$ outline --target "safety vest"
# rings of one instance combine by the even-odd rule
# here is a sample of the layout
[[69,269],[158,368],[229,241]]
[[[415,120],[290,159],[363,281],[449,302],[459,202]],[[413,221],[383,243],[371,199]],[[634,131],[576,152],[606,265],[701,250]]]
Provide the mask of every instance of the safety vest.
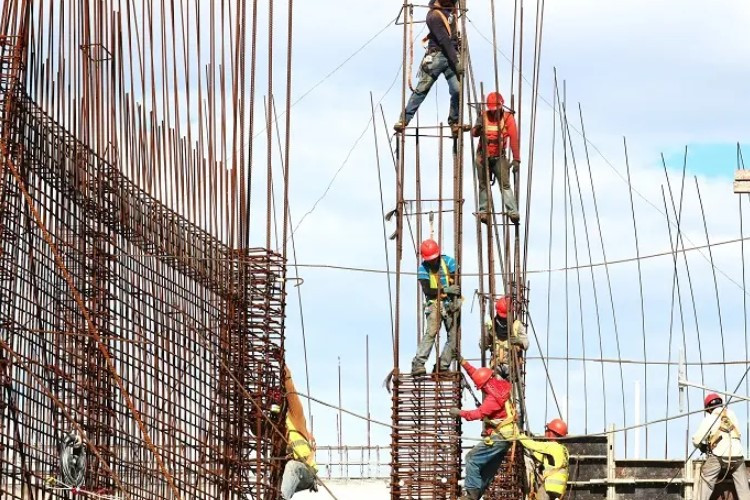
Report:
[[304,436],[296,430],[293,423],[289,417],[287,417],[286,422],[288,434],[288,439],[287,450],[295,461],[296,460],[306,464],[315,472],[317,471],[317,465],[315,461],[315,454],[310,444]]
[[441,268],[447,284],[447,285],[451,285],[451,279],[446,262],[442,256],[440,258],[440,268],[435,272],[429,269],[429,280],[431,289],[438,289],[439,280],[440,278],[439,274]]
[[507,400],[504,405],[506,414],[506,418],[502,419],[494,419],[485,421],[485,433],[487,436],[486,441],[491,441],[491,436],[494,434],[498,434],[505,439],[511,439],[516,437],[518,433],[516,414],[515,408],[511,401]]
[[722,438],[724,434],[729,434],[730,439],[740,439],[740,433],[726,412],[726,408],[723,408],[719,416],[720,425],[717,430],[710,435],[708,439],[709,449],[713,450]]
[[557,493],[560,497],[564,494],[567,486],[569,461],[569,452],[565,446],[555,441],[549,441],[544,452],[534,452],[535,457],[544,464],[544,470],[541,479],[547,492]]
[[483,116],[483,127],[488,157],[498,157],[504,149],[504,143],[508,134],[505,119],[505,115],[503,112],[499,121],[497,121],[490,117],[491,112],[485,112]]

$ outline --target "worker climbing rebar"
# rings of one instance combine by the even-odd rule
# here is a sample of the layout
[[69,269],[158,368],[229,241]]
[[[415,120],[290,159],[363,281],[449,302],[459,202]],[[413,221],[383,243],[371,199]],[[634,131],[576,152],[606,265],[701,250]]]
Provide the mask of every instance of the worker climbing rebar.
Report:
[[533,462],[531,468],[534,480],[530,483],[533,487],[533,499],[538,500],[546,500],[562,498],[566,491],[569,474],[569,453],[566,447],[557,441],[559,438],[567,436],[568,430],[567,424],[559,418],[551,420],[545,427],[545,440],[535,440],[523,434],[519,435],[519,439],[524,448],[532,452]]
[[525,327],[519,319],[515,319],[509,336],[508,321],[508,309],[511,301],[507,295],[498,299],[495,304],[495,314],[494,318],[485,317],[484,337],[479,347],[493,351],[493,355],[490,366],[495,369],[497,373],[505,377],[509,375],[510,350],[511,346],[515,347],[519,353],[528,349],[529,343]]
[[[284,468],[281,487],[281,495],[284,500],[289,500],[297,492],[305,490],[317,491],[317,465],[315,459],[315,442],[312,434],[308,431],[303,408],[293,382],[289,368],[285,366],[285,384],[287,408],[286,422],[288,461]],[[277,404],[271,407],[271,414],[279,414],[281,409]]]
[[459,116],[460,81],[464,71],[459,55],[460,51],[460,40],[457,25],[457,0],[430,0],[426,21],[429,33],[424,39],[427,43],[427,50],[420,64],[419,81],[410,98],[401,117],[394,126],[395,132],[402,132],[414,116],[440,74],[444,75],[449,87],[450,96],[450,107],[448,120],[453,136],[457,136],[460,129]]
[[739,423],[734,412],[727,407],[723,406],[723,400],[717,393],[709,393],[704,399],[704,407],[707,414],[702,421],[692,439],[693,445],[708,456],[701,470],[701,479],[698,498],[702,500],[709,500],[716,484],[720,477],[732,476],[736,491],[738,500],[750,500],[750,490],[740,436]]
[[[504,100],[501,94],[497,92],[490,92],[486,98],[486,110],[479,114],[472,130],[472,135],[480,138],[475,159],[475,168],[477,173],[479,188],[478,216],[481,222],[486,224],[490,222],[490,215],[488,211],[489,186],[488,177],[492,174],[500,183],[502,199],[506,215],[516,224],[520,219],[516,199],[510,183],[510,170],[517,172],[520,165],[520,145],[518,131],[514,115],[511,111],[504,110]],[[513,157],[513,161],[509,163],[506,151],[509,143]]]
[[458,286],[454,284],[457,271],[456,261],[452,257],[441,254],[439,245],[433,239],[427,239],[421,245],[420,251],[423,261],[418,269],[417,277],[425,297],[424,309],[425,321],[424,335],[418,346],[416,354],[412,362],[412,375],[422,375],[426,373],[425,365],[442,322],[445,326],[447,333],[447,341],[433,372],[448,371],[451,363],[456,355],[456,332],[459,324],[461,303],[460,290]]
[[463,500],[479,500],[491,483],[503,461],[510,446],[509,440],[517,436],[517,430],[515,420],[515,410],[510,400],[512,386],[508,380],[495,377],[492,369],[487,367],[476,368],[463,358],[460,364],[473,380],[477,389],[481,390],[484,396],[482,404],[476,410],[462,410],[458,408],[452,408],[448,411],[452,417],[464,419],[468,421],[482,420],[484,424],[484,440],[475,445],[466,457],[466,468]]

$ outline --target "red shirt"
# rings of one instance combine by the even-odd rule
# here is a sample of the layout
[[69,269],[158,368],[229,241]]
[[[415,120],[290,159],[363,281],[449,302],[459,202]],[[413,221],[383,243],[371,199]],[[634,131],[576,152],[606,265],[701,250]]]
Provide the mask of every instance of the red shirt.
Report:
[[[491,378],[482,389],[483,395],[483,401],[480,407],[474,410],[462,410],[459,416],[468,421],[479,420],[485,418],[502,420],[506,418],[505,403],[510,397],[512,387],[509,381],[495,378]],[[463,365],[470,377],[477,370],[466,360]]]

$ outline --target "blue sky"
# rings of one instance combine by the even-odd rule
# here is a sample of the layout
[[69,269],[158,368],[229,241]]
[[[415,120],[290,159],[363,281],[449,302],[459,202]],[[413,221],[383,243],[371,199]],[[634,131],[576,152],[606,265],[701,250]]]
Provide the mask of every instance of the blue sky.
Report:
[[[577,102],[582,103],[588,138],[601,154],[590,148],[594,182],[608,260],[635,256],[622,142],[627,136],[641,255],[670,249],[660,189],[664,179],[659,153],[664,152],[673,182],[679,184],[682,148],[689,145],[689,175],[699,175],[711,242],[738,237],[737,199],[730,192],[737,142],[748,144],[746,83],[750,70],[737,62],[748,56],[742,27],[750,14],[748,6],[738,1],[714,6],[708,16],[702,3],[681,1],[613,3],[581,0],[563,4],[547,2],[540,95],[552,103],[552,67],[566,84],[570,122],[577,127]],[[292,208],[295,221],[313,205],[340,169],[332,188],[296,233],[299,262],[385,269],[372,129],[367,131],[342,169],[342,164],[370,119],[369,91],[382,100],[389,128],[401,103],[399,74],[401,47],[401,27],[391,26],[293,109]],[[385,275],[304,268],[303,296],[312,392],[319,398],[336,403],[337,362],[340,356],[344,406],[362,414],[365,410],[364,357],[365,336],[370,335],[372,416],[389,422],[390,398],[379,384],[393,365]],[[368,3],[364,16],[353,2],[346,21],[322,32],[316,19],[335,2],[298,5],[294,89],[300,95],[386,25],[399,12],[397,3]],[[581,273],[584,319],[579,318],[576,273],[568,273],[568,318],[565,322],[564,273],[549,274],[553,298],[549,354],[600,357],[590,272]],[[670,256],[643,261],[648,360],[676,359],[682,336],[680,322],[673,321],[674,340],[668,345],[673,261]],[[579,395],[585,378],[591,402],[585,406],[580,397],[568,403],[573,432],[598,431],[604,429],[601,364],[552,361],[551,365],[557,396],[566,402],[566,389]],[[541,102],[538,125],[529,270],[547,268],[552,115],[550,106]],[[633,263],[610,266],[622,358],[643,359],[637,268]],[[676,367],[667,386],[667,370],[662,366],[649,366],[645,382],[642,365],[625,366],[626,424],[634,423],[633,394],[636,379],[641,383],[641,420],[665,417],[665,397],[669,391],[671,415],[676,413]],[[705,255],[688,253],[705,359],[721,360],[712,276]],[[477,80],[492,80],[492,49],[478,33],[490,37],[489,2],[471,2],[468,34]],[[744,360],[740,289],[719,272],[718,279],[724,335],[733,342],[726,357]],[[407,368],[414,348],[417,288],[408,276],[403,285],[401,369]],[[563,205],[562,156],[558,137],[556,156],[555,210],[551,267],[565,266]],[[618,356],[603,267],[595,269],[604,358]],[[544,419],[544,379],[539,362],[530,361],[528,387],[531,426],[539,431]],[[544,347],[547,327],[547,273],[532,274],[531,314]],[[694,183],[687,184],[683,224],[687,247],[705,243]],[[664,432],[680,435],[669,443],[669,456],[684,456],[684,420],[665,431],[662,424],[649,428],[649,457],[664,455]],[[623,425],[618,365],[604,364],[607,421]],[[422,123],[436,123],[447,115],[447,87],[440,80],[422,106]],[[318,444],[336,443],[336,412],[313,405]],[[288,355],[300,378],[302,355],[296,305],[289,310]],[[395,203],[393,169],[378,116],[386,211]],[[468,299],[464,311],[464,350],[474,356],[480,318]],[[713,250],[716,266],[737,279],[739,245],[729,245]],[[689,327],[687,275],[681,266],[680,283],[685,302],[687,359],[698,360],[696,332]],[[500,51],[510,56],[512,6],[498,5]],[[599,233],[593,221],[591,186],[582,186],[594,261],[600,262]],[[365,423],[344,415],[343,437],[346,444],[365,443]],[[465,271],[476,270],[473,222],[467,219]],[[435,167],[435,143],[424,141],[423,173]],[[501,89],[507,93],[510,75],[509,61],[500,55]],[[581,137],[572,131],[581,177],[586,172]],[[524,68],[531,68],[532,25],[528,25]],[[389,430],[373,426],[373,441],[387,445]],[[582,214],[575,204],[576,231],[582,239]],[[723,385],[723,374],[712,367],[705,373]],[[416,258],[408,253],[403,269],[415,269]],[[528,129],[523,129],[523,156],[528,157]],[[689,393],[693,410],[703,396],[696,391]],[[529,111],[530,86],[524,85],[524,108]],[[477,279],[467,277],[464,287],[471,295]],[[583,241],[579,242],[579,261],[588,262]],[[569,241],[568,264],[574,263],[573,246]],[[730,384],[742,375],[730,368]],[[633,434],[629,435],[628,454],[634,453]],[[532,340],[531,357],[540,355]],[[647,446],[642,430],[641,457]],[[467,203],[474,203],[467,183]],[[478,431],[467,425],[466,436]]]

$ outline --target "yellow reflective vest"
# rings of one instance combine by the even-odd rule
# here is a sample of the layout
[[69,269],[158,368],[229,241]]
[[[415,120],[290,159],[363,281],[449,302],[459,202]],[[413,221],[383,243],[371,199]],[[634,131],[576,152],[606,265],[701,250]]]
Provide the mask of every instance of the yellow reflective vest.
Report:
[[525,448],[533,452],[535,459],[543,463],[544,467],[543,477],[541,478],[544,485],[545,491],[559,494],[561,496],[565,493],[567,485],[568,477],[569,454],[567,448],[558,442],[554,441],[537,441],[525,436],[520,436],[520,442]]
[[288,444],[287,448],[293,459],[306,464],[316,472],[317,472],[317,465],[315,461],[315,454],[313,449],[305,437],[297,431],[291,419],[287,416],[286,423],[288,434]]

